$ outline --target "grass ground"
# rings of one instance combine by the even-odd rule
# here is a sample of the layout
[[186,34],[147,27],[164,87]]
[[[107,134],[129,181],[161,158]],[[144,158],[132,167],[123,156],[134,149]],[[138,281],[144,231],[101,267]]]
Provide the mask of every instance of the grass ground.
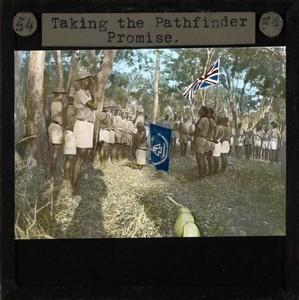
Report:
[[63,180],[63,158],[59,160],[56,179],[47,180],[43,169],[30,160],[26,163],[16,160],[15,217],[15,236],[20,239],[43,238],[103,238],[160,237],[176,237],[174,227],[177,216],[177,207],[168,200],[168,196],[191,211],[203,237],[216,236],[252,236],[285,235],[286,191],[285,175],[279,166],[259,161],[229,158],[229,167],[225,173],[198,180],[196,163],[193,155],[189,154],[185,157],[172,155],[169,172],[156,171],[149,167],[139,170],[124,162],[117,162],[101,164],[97,158],[93,163],[86,162],[81,172],[77,192],[72,196],[69,184]]

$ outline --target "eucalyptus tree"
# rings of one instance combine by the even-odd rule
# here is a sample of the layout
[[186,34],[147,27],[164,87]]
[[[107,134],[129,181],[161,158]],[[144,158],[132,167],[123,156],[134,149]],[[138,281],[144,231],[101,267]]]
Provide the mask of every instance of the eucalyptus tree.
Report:
[[32,156],[36,159],[37,162],[46,165],[47,161],[47,142],[46,125],[44,111],[45,111],[44,90],[44,73],[45,55],[45,51],[31,51],[30,53],[29,60],[26,91],[25,97],[26,105],[26,136],[38,135],[35,139],[31,140],[30,144],[29,144]]

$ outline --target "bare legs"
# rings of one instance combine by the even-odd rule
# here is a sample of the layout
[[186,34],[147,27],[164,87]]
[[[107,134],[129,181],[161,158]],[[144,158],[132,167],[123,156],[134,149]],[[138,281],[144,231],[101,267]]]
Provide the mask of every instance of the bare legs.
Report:
[[59,148],[60,144],[52,144],[52,156],[51,160],[50,173],[53,178],[55,174],[55,172],[58,156]]
[[77,154],[76,159],[74,163],[73,174],[73,178],[72,182],[73,188],[77,188],[76,187],[78,183],[79,177],[79,173],[83,163],[85,162],[87,156],[88,148],[77,148]]

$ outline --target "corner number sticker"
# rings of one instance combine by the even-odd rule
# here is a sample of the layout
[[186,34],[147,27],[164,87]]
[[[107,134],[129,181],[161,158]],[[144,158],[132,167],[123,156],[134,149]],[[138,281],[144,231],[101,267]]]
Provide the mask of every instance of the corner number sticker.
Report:
[[259,24],[259,28],[262,33],[269,37],[275,37],[279,35],[281,33],[283,25],[283,21],[282,17],[278,14],[274,12],[267,12],[261,16]]
[[15,15],[13,21],[13,26],[15,33],[21,36],[29,36],[33,34],[36,31],[37,27],[37,21],[35,17],[32,13],[26,12],[20,12]]

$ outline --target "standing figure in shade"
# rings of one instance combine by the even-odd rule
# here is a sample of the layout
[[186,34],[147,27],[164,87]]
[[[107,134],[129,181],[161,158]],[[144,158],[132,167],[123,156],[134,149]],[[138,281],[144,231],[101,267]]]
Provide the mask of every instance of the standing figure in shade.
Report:
[[224,130],[224,134],[223,138],[221,142],[221,170],[222,172],[226,171],[228,164],[228,154],[230,150],[230,141],[232,134],[231,129],[228,125],[228,119],[227,117],[223,117],[222,120],[222,125]]
[[52,144],[51,164],[50,167],[50,174],[53,178],[55,176],[55,172],[58,156],[60,146],[62,143],[62,133],[63,135],[62,124],[63,108],[62,101],[63,95],[66,94],[66,93],[63,88],[57,88],[52,92],[53,94],[53,98],[51,106],[51,123],[48,129],[50,143]]
[[108,146],[108,161],[110,161],[110,162],[114,159],[115,143],[115,130],[114,121],[113,123],[115,113],[116,105],[114,101],[112,100],[110,100],[109,105],[109,109],[108,113],[110,120],[110,125],[111,123],[110,130]]
[[146,129],[147,136],[149,139],[150,125],[150,119],[148,114],[145,114],[144,117],[144,125]]
[[252,157],[253,138],[253,129],[252,125],[254,125],[250,122],[246,131],[244,131],[244,137],[245,135],[244,141],[245,153],[245,157],[248,159]]
[[76,120],[76,112],[74,104],[74,90],[71,90],[68,96],[68,103],[63,112],[63,120],[62,124],[63,130],[62,142],[63,148],[63,153],[66,159],[65,162],[65,179],[71,181],[72,177],[72,169],[74,157],[76,156],[76,148],[75,135],[73,131]]
[[235,148],[236,158],[240,158],[242,154],[242,149],[243,145],[244,135],[242,127],[242,123],[240,122],[237,127],[236,131]]
[[79,177],[79,173],[81,169],[83,163],[85,162],[87,155],[89,149],[93,148],[93,138],[95,115],[95,111],[98,107],[98,101],[95,94],[95,84],[93,76],[89,72],[85,71],[80,71],[77,76],[76,81],[79,83],[80,89],[75,92],[74,97],[74,105],[76,109],[76,121],[74,127],[75,140],[76,144],[77,152],[76,159],[74,163],[73,176],[72,182],[73,188],[76,188],[78,183]]
[[270,131],[269,131],[267,126],[265,126],[263,133],[262,140],[262,144],[261,148],[262,155],[261,155],[263,160],[265,161],[269,160],[269,135]]
[[213,152],[214,168],[214,174],[216,174],[219,172],[220,160],[222,148],[221,140],[224,138],[224,134],[223,117],[218,116],[216,120],[216,125],[214,139],[215,143],[215,147]]
[[209,128],[209,121],[207,117],[209,112],[207,107],[206,106],[202,106],[199,110],[198,115],[199,113],[199,120],[195,125],[195,129],[193,134],[194,136],[194,152],[195,152],[198,169],[199,179],[200,179],[204,178],[206,174],[205,173],[206,168],[205,163],[205,154],[208,149],[207,149],[209,146],[206,140],[208,134]]
[[128,113],[127,130],[127,142],[126,146],[127,152],[127,157],[129,160],[133,160],[132,147],[133,134],[134,130],[134,125],[132,121],[132,115],[129,111]]
[[99,135],[98,150],[100,154],[100,159],[102,162],[107,160],[108,158],[108,144],[110,140],[111,120],[109,114],[109,104],[105,102],[103,105],[101,114],[99,116]]
[[179,137],[179,128],[180,122],[179,118],[177,114],[175,114],[174,117],[172,128],[172,152],[175,153],[176,144]]
[[136,124],[137,126],[137,133],[135,133],[136,147],[136,163],[139,168],[140,169],[141,169],[146,165],[147,151],[147,141],[146,130],[143,122],[141,121],[140,121]]
[[207,142],[209,146],[209,148],[206,154],[207,161],[208,163],[208,175],[211,176],[214,172],[214,166],[213,153],[215,148],[215,144],[214,140],[216,124],[215,121],[214,110],[211,108],[209,108],[208,118],[209,122],[209,129],[207,138]]
[[113,121],[113,125],[115,129],[115,147],[114,156],[117,161],[119,161],[122,157],[122,153],[123,135],[123,120],[121,114],[121,110],[117,107],[116,107]]
[[157,122],[157,125],[163,127],[171,129],[172,125],[171,123],[169,114],[166,114],[164,119],[161,120]]
[[[136,111],[136,113],[133,119],[134,128],[133,132],[134,134],[137,133],[138,129],[137,128],[137,124],[138,122],[142,122],[144,125],[144,114],[143,116],[144,111],[143,107],[140,105],[138,105]],[[136,151],[137,147],[136,143],[136,140],[133,136],[132,143],[132,159],[135,163],[136,161]]]
[[183,121],[180,123],[179,128],[179,136],[180,148],[180,152],[181,156],[186,156],[187,151],[187,147],[189,130],[187,122],[188,121],[188,117],[186,116],[187,115],[183,116]]
[[254,158],[256,159],[260,159],[261,157],[261,150],[262,142],[263,132],[262,127],[258,124],[255,129],[254,132],[253,141],[254,139]]
[[270,153],[270,162],[273,163],[278,163],[279,151],[281,143],[281,134],[278,128],[278,125],[276,121],[272,121],[271,124],[270,122],[271,128],[269,136],[269,147],[271,152]]

